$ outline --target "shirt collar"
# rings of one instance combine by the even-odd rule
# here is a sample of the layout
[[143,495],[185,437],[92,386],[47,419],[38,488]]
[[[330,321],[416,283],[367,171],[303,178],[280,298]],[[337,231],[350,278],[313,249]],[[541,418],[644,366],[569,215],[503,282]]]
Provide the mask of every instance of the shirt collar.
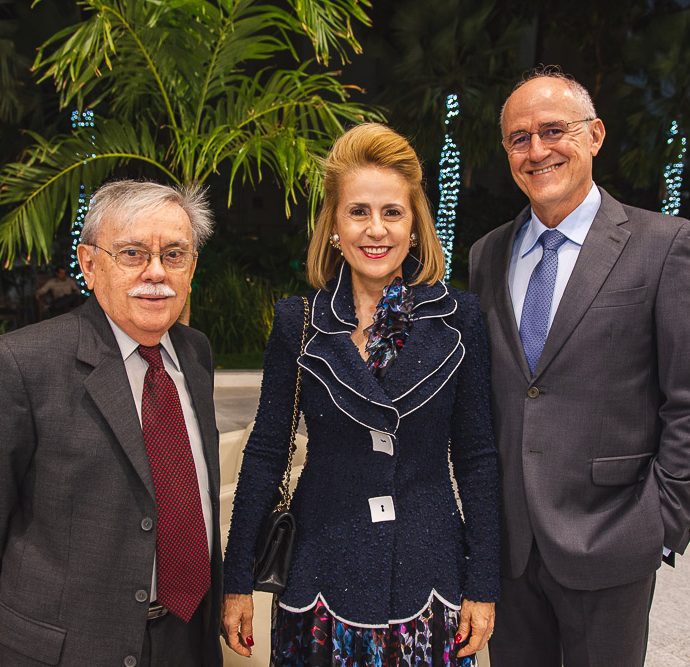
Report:
[[[601,193],[594,183],[589,192],[580,205],[567,216],[557,227],[558,231],[565,235],[568,240],[579,246],[583,244],[601,203]],[[521,258],[528,254],[535,248],[542,233],[549,229],[543,224],[532,209],[530,218],[520,245],[519,256]]]
[[[125,361],[138,350],[139,343],[133,339],[126,333],[106,314],[109,323],[112,329],[120,350],[123,360]],[[168,359],[175,367],[177,371],[181,370],[178,358],[167,330],[161,338],[160,345],[167,355]]]

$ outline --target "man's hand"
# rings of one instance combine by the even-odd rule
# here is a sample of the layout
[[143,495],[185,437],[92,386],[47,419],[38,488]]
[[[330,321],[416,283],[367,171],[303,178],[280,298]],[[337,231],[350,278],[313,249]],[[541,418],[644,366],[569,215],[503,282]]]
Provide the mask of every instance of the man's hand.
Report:
[[252,595],[232,594],[225,594],[223,608],[223,636],[227,645],[239,655],[247,657],[251,657],[251,648],[254,644],[252,635],[253,599]]
[[462,603],[460,614],[460,623],[458,631],[463,641],[470,635],[469,643],[458,652],[457,657],[463,657],[474,654],[485,647],[493,631],[495,616],[495,602],[475,602],[465,599]]

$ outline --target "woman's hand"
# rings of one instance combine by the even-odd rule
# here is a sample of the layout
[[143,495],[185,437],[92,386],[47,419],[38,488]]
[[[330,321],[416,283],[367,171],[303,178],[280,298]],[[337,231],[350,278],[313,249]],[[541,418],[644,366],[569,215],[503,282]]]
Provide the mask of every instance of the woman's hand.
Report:
[[469,643],[458,652],[457,657],[462,657],[474,654],[485,647],[493,631],[495,616],[495,602],[475,602],[465,599],[462,603],[460,614],[460,624],[458,630],[462,642],[470,635]]
[[239,655],[247,657],[251,656],[251,648],[254,644],[252,635],[253,603],[253,598],[251,594],[225,594],[223,605],[223,635],[227,645]]

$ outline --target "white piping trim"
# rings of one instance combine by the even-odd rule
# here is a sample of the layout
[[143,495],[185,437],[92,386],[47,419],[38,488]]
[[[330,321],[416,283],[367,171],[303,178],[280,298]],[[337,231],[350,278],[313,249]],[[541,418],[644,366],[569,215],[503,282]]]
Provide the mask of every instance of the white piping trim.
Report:
[[[410,393],[438,371],[448,360],[455,352],[461,343],[461,332],[457,329],[449,325],[444,321],[442,320],[444,324],[457,333],[458,337],[455,345],[453,348],[443,361],[433,370],[418,382],[407,390],[407,391],[393,399],[391,401],[396,402]],[[464,351],[463,356],[464,358]]]
[[341,622],[354,627],[384,629],[389,627],[389,625],[406,623],[419,616],[431,603],[433,598],[435,597],[446,606],[458,612],[461,607],[461,603],[455,604],[448,601],[443,597],[437,593],[433,588],[426,602],[419,611],[407,618],[401,619],[390,619],[387,624],[371,624],[348,620],[343,617],[336,614],[331,608],[323,595],[319,592],[312,603],[302,608],[292,607],[279,601],[279,606],[287,611],[294,613],[302,613],[310,610],[314,608],[320,599],[332,617]]
[[305,355],[323,361],[329,369],[336,380],[342,385],[368,402],[394,411],[397,416],[398,411],[395,407],[378,402],[360,393],[356,390],[340,379],[328,361],[323,357],[308,352],[308,347],[317,335],[315,333],[306,344],[304,352]]
[[[460,340],[458,344],[462,346],[463,351],[462,356],[456,365],[441,384],[438,389],[418,405],[404,414],[400,415],[400,420],[423,406],[437,394],[445,385],[453,375],[464,359],[466,349]],[[449,325],[444,320],[444,324],[453,330],[454,328]],[[461,335],[459,331],[456,328],[455,330]]]
[[347,330],[343,331],[337,331],[333,332],[320,329],[315,323],[314,318],[317,304],[317,300],[322,291],[320,288],[315,295],[313,305],[312,304],[311,321],[312,327],[318,331],[325,334],[341,334],[345,333],[350,334],[352,333],[352,329]]
[[444,288],[444,293],[438,297],[433,299],[427,299],[429,300],[419,302],[414,305],[412,311],[416,310],[419,306],[441,300],[448,294],[448,290],[447,285],[443,282],[440,281]]
[[332,311],[337,320],[350,327],[356,329],[356,327],[343,320],[339,317],[335,311],[333,304],[335,298],[338,293],[340,286],[343,272],[345,265],[344,260],[341,265],[341,266],[337,283],[330,302]]
[[429,319],[440,318],[449,316],[453,314],[457,311],[458,306],[457,301],[451,298],[453,301],[454,305],[453,309],[448,312],[439,314],[430,315],[415,317],[411,317],[412,322],[421,320],[425,319]]
[[[368,430],[374,430],[378,432],[382,432],[381,430],[376,428],[357,419],[340,406],[335,400],[328,386],[320,377],[298,360],[297,364],[307,371],[311,373],[318,381],[322,383],[335,406],[354,421],[363,426]],[[399,414],[394,432],[397,431],[400,420]],[[396,414],[397,416],[397,409]]]

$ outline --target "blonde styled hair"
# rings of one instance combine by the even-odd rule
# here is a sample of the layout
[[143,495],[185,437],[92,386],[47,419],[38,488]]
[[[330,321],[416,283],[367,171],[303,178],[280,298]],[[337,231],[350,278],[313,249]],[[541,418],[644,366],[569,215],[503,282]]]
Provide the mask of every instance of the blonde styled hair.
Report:
[[323,288],[334,275],[342,260],[339,251],[330,246],[329,239],[335,228],[340,187],[343,177],[359,169],[370,167],[393,170],[403,178],[408,185],[413,219],[412,229],[418,236],[418,245],[413,252],[422,264],[411,284],[432,283],[444,277],[444,258],[427,198],[422,185],[422,169],[415,151],[404,137],[384,125],[376,123],[366,123],[353,127],[337,139],[324,163],[324,196],[309,246],[306,267],[308,280],[315,288]]

